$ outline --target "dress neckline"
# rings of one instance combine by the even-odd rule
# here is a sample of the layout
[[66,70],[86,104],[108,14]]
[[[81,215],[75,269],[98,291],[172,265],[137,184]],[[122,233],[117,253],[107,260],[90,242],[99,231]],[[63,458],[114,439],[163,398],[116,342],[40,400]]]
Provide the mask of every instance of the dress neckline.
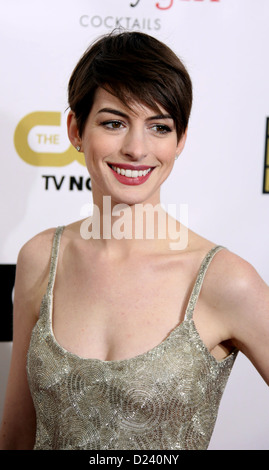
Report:
[[59,344],[54,334],[52,325],[53,307],[53,290],[56,274],[59,249],[60,241],[64,226],[60,227],[57,227],[53,242],[49,279],[47,291],[43,299],[49,300],[48,309],[49,330],[50,336],[55,347],[62,353],[80,361],[93,362],[106,365],[118,365],[120,366],[134,361],[138,361],[156,355],[160,350],[164,350],[169,342],[187,325],[191,325],[193,332],[200,343],[201,347],[204,351],[214,363],[220,365],[226,362],[234,354],[233,352],[220,361],[217,360],[210,352],[202,340],[196,328],[193,318],[194,309],[197,302],[204,278],[209,265],[216,253],[224,247],[217,245],[210,249],[204,258],[200,266],[188,303],[183,320],[172,329],[162,341],[152,348],[138,355],[128,358],[116,360],[105,360],[97,358],[89,358],[80,356],[66,349]]

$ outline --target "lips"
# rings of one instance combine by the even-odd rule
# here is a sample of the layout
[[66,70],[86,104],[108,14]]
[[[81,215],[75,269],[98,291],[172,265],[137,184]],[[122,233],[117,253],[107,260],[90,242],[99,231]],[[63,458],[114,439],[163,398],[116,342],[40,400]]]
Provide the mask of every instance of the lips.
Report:
[[123,184],[130,185],[136,185],[143,184],[149,177],[154,168],[149,166],[141,165],[136,166],[128,164],[108,164],[117,180]]

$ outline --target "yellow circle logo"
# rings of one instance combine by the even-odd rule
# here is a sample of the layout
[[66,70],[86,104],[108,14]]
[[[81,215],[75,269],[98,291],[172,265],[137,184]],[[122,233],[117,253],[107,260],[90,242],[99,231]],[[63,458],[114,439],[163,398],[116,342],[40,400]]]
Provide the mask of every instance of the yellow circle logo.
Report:
[[84,155],[76,151],[70,143],[66,135],[66,130],[61,127],[61,112],[32,112],[24,117],[18,124],[15,130],[14,137],[14,143],[16,151],[22,160],[31,165],[38,166],[44,166],[55,167],[64,166],[76,161],[85,166]]

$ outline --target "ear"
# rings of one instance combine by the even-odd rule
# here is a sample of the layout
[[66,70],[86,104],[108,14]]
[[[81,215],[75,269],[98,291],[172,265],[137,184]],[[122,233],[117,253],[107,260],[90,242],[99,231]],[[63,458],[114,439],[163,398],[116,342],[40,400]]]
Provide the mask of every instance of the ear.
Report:
[[80,137],[77,125],[75,114],[73,111],[70,111],[67,118],[67,131],[69,139],[72,145],[76,148],[79,146],[82,151],[82,141]]
[[187,130],[186,128],[186,130],[178,142],[176,150],[176,155],[179,156],[183,150],[184,149],[187,137],[188,128]]

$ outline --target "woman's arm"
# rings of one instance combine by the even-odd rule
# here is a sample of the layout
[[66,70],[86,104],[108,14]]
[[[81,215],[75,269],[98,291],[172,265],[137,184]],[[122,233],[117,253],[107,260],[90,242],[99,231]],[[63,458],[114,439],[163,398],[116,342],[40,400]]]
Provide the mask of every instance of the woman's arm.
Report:
[[205,280],[207,287],[206,291],[207,303],[210,307],[213,313],[212,318],[217,316],[218,325],[223,325],[224,339],[231,340],[234,345],[248,357],[269,386],[269,288],[256,271],[249,263],[238,256],[226,250],[222,250],[216,256],[212,263]]
[[38,318],[40,304],[47,280],[49,261],[49,255],[51,247],[52,237],[52,232],[48,231],[37,236],[24,245],[19,254],[17,264],[15,286],[13,322],[13,345],[11,362],[0,434],[0,450],[6,450],[33,449],[35,438],[35,412],[28,385],[26,369],[27,354],[32,330]]
[[240,351],[242,351],[250,360],[268,385],[269,385],[269,288],[266,284],[260,277],[253,267],[248,265],[244,270],[244,276],[238,284],[238,298],[234,315],[230,317],[230,325],[234,343]]

